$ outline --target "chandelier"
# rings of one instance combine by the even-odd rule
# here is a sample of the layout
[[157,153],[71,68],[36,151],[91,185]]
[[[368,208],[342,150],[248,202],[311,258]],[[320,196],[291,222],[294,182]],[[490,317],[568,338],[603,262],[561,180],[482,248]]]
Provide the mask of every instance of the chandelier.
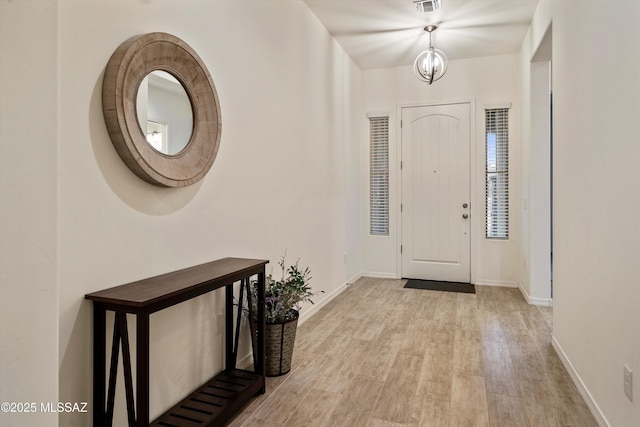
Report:
[[417,77],[422,81],[431,84],[443,77],[447,69],[447,59],[445,54],[441,50],[433,48],[431,37],[432,32],[436,30],[438,26],[432,25],[428,25],[423,29],[429,33],[429,44],[428,49],[418,55],[414,63],[414,71]]

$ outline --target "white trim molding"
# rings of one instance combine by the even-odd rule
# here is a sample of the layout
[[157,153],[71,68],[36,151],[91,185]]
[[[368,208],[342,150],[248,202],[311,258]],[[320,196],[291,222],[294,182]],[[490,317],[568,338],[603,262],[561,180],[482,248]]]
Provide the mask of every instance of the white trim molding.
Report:
[[523,296],[527,302],[527,303],[531,305],[544,306],[553,306],[553,299],[549,298],[539,298],[531,297],[524,288],[521,283],[520,283],[518,287]]
[[474,285],[481,286],[490,286],[501,287],[514,288],[518,288],[518,284],[509,281],[491,280],[487,280],[481,279],[475,281]]
[[511,109],[513,103],[509,102],[504,102],[502,103],[488,104],[484,104],[483,108],[486,110],[489,109]]
[[367,115],[368,118],[382,117],[390,117],[390,113],[388,112],[371,112],[367,113]]
[[551,344],[561,361],[563,365],[569,374],[572,380],[600,427],[611,427],[611,426],[595,401],[577,372],[569,360],[566,354],[553,333],[551,336]]
[[395,273],[379,272],[364,272],[363,274],[362,272],[362,277],[378,278],[385,279],[400,279],[402,278]]

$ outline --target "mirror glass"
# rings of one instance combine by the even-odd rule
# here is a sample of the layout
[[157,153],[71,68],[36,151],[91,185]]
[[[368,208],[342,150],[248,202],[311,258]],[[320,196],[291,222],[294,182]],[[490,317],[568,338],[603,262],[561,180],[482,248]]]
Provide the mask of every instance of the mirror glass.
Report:
[[167,155],[175,155],[184,149],[190,141],[193,129],[193,113],[191,103],[184,87],[174,76],[164,71],[156,70],[148,74],[143,80],[138,89],[136,102],[138,122],[143,133],[146,137],[147,142],[156,150]]

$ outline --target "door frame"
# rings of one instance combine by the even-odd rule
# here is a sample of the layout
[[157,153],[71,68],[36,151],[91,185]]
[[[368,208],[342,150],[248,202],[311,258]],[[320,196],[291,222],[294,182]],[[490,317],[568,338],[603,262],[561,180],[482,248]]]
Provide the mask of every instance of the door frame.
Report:
[[478,131],[476,127],[476,115],[475,98],[460,99],[415,103],[397,105],[398,126],[396,126],[396,147],[397,164],[396,171],[396,186],[397,202],[395,207],[396,219],[396,235],[398,236],[396,248],[396,273],[398,278],[403,278],[401,249],[402,241],[402,217],[401,213],[402,195],[402,170],[400,166],[402,159],[402,115],[403,109],[419,107],[444,106],[455,104],[469,104],[469,150],[470,169],[469,173],[470,203],[470,283],[476,284],[476,263],[477,245],[482,227],[484,216],[481,207],[485,205],[480,198],[477,189],[478,180],[475,176],[478,172],[477,164],[476,135]]

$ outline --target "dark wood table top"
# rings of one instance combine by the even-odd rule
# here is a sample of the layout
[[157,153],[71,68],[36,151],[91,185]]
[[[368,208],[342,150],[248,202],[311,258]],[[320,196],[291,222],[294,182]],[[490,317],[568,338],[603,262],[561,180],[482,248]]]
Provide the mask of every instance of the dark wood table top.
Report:
[[140,311],[155,311],[222,287],[263,271],[264,267],[269,261],[265,260],[238,258],[226,258],[152,277],[84,295],[86,299],[135,312]]

